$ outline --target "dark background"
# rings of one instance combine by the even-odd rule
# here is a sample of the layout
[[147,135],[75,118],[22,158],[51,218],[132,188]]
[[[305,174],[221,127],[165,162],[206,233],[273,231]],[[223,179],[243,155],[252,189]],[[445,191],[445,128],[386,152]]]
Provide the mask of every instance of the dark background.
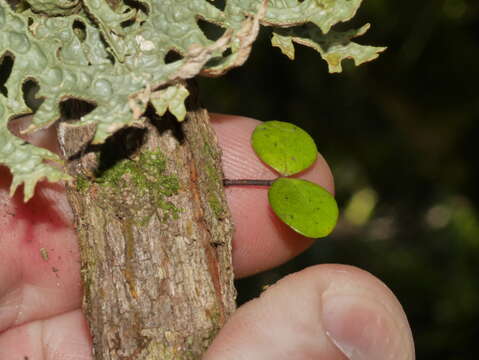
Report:
[[348,61],[343,63],[344,73],[337,75],[328,74],[326,63],[311,49],[297,46],[296,60],[292,62],[269,44],[270,34],[265,29],[247,64],[220,79],[201,79],[202,101],[210,111],[242,115],[264,120],[290,121],[302,127],[315,137],[320,151],[331,165],[336,179],[337,197],[342,215],[336,230],[329,238],[319,240],[307,252],[280,268],[239,282],[239,301],[243,302],[259,294],[263,285],[272,283],[287,274],[318,263],[332,262],[356,265],[378,276],[393,290],[405,308],[414,333],[418,359],[475,359],[479,330],[479,169],[475,154],[479,133],[479,0],[366,0],[350,26],[371,22],[373,28],[357,42],[389,48],[379,59],[356,68]]

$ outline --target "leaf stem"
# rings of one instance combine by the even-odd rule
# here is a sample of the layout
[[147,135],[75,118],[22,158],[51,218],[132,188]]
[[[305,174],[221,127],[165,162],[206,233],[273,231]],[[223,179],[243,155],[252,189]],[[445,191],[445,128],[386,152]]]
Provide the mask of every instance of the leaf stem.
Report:
[[224,179],[223,182],[224,186],[271,186],[276,179],[269,180],[251,179]]

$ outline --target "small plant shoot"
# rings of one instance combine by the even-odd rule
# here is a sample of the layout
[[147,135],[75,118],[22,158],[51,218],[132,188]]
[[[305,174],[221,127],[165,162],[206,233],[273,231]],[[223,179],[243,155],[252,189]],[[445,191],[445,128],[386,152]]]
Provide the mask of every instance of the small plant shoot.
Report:
[[[314,238],[324,237],[331,233],[337,223],[338,215],[338,206],[333,196],[325,188],[306,180],[282,177],[273,182],[268,193],[269,202],[275,214],[285,223],[295,231],[307,237]],[[318,152],[315,142],[308,133],[293,124],[277,121],[270,121],[257,126],[252,136],[252,147],[261,160],[284,176],[294,175],[307,169],[316,161]]]

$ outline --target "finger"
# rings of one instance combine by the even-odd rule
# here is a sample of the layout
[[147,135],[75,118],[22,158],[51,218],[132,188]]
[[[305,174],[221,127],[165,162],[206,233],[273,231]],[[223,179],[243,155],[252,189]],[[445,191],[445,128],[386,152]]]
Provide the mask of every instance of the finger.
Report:
[[[80,259],[77,238],[72,226],[73,217],[65,193],[63,185],[59,183],[40,182],[36,187],[34,196],[27,204],[23,200],[23,195],[19,190],[10,198],[9,191],[11,176],[6,168],[0,166],[0,252],[2,256],[0,263],[0,333],[6,329],[20,326],[26,323],[44,319],[79,308],[81,303]],[[24,138],[34,145],[58,152],[55,130],[41,130]],[[18,136],[29,124],[31,117],[24,117],[9,122],[9,130]]]
[[242,306],[231,318],[215,339],[204,358],[205,360],[228,359],[257,359],[294,360],[298,359],[359,360],[413,360],[415,356],[411,332],[405,315],[399,303],[385,285],[371,275],[356,268],[339,265],[319,265],[288,276],[266,290],[260,297]]
[[79,310],[68,312],[45,320],[34,321],[8,330],[0,334],[0,359],[10,359],[49,360],[58,359],[81,360],[88,360],[92,359],[92,346],[91,339],[83,313]]
[[[235,225],[235,234],[233,242],[233,258],[236,277],[244,277],[276,266],[292,258],[312,244],[312,240],[305,238],[292,230],[279,220],[269,207],[266,187],[232,186],[225,189]],[[223,162],[225,177],[229,179],[274,179],[279,175],[259,160],[252,148],[250,139],[254,129],[260,122],[253,119],[235,116],[212,114],[212,124],[217,134],[223,153]],[[330,169],[323,157],[319,155],[315,164],[298,176],[319,184],[331,192],[335,191],[333,177]]]
[[0,331],[26,322],[44,318],[79,307],[81,299],[80,264],[77,240],[71,225],[71,212],[66,200],[63,187],[59,184],[43,183],[38,187],[35,197],[27,203],[23,202],[22,194],[18,192],[13,198],[9,197],[8,188],[11,178],[5,168],[0,168],[0,251],[2,255],[0,263]]

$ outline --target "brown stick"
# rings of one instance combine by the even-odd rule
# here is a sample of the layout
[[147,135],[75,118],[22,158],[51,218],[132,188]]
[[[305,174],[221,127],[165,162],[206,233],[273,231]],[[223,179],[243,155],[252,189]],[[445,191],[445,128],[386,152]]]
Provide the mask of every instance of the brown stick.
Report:
[[[95,169],[97,178],[91,178],[92,170],[98,167],[98,158],[104,155],[88,153],[69,163],[69,172],[78,180],[68,186],[68,197],[75,216],[75,222],[80,244],[84,293],[83,309],[88,320],[94,344],[95,357],[99,360],[134,359],[162,360],[173,359],[199,359],[217,332],[235,308],[235,294],[231,256],[232,224],[223,189],[219,149],[205,110],[197,108],[197,103],[189,101],[189,117],[182,126],[159,118],[155,126],[148,123],[143,135],[127,131],[123,134],[129,145],[124,148],[133,163],[116,163],[115,167],[145,166],[144,177],[135,180],[135,171],[131,170],[110,179]],[[144,159],[153,154],[165,158],[164,171],[160,174],[148,169]],[[154,194],[167,181],[178,184],[178,188],[165,186],[165,194]],[[112,139],[110,145],[114,152],[122,147]]]

